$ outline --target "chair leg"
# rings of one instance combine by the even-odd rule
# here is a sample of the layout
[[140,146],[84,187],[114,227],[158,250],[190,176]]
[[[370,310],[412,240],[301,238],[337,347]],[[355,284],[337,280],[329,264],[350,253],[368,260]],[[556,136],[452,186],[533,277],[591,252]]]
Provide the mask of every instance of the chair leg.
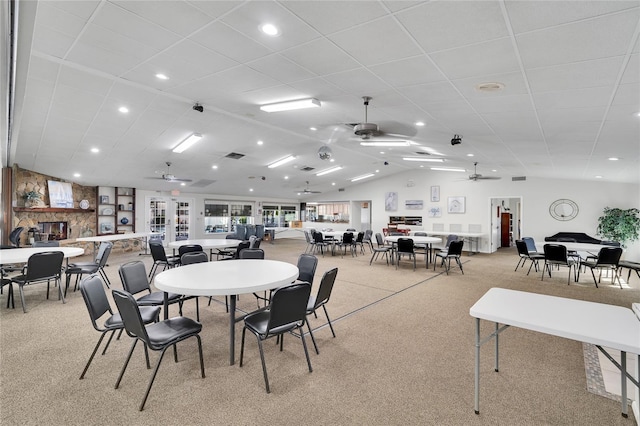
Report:
[[[158,371],[162,360],[165,353],[168,348],[168,346],[167,345],[162,351],[157,362],[148,385],[142,401],[139,407],[139,411],[142,411],[143,409],[153,384]],[[174,346],[175,348],[175,345],[171,345]]]
[[239,366],[242,367],[243,363],[244,346],[246,330],[246,327],[243,327],[242,337],[241,342],[241,350],[240,355]]
[[[94,348],[90,357],[82,372],[80,379],[81,380],[83,379],[101,343],[107,332],[103,332]],[[111,337],[113,337],[113,332],[115,332],[115,330],[113,330],[112,334],[111,332]]]
[[264,357],[263,346],[261,338],[259,336],[255,336],[257,337],[262,366],[264,379],[265,380],[266,392],[270,393],[269,383],[268,378],[266,367],[265,359]]
[[462,264],[459,258],[456,258],[456,261],[457,263],[460,268],[462,275],[464,275],[464,273],[463,269]]
[[300,334],[303,345],[304,350],[307,361],[309,372],[313,372],[308,351],[305,338],[304,339],[303,325],[299,328],[301,328],[301,332]]
[[329,317],[328,312],[325,305],[323,304],[322,306],[324,311],[330,328],[333,336],[334,338],[336,337],[331,321]]
[[[314,346],[317,355],[318,354],[319,354],[318,346],[317,345],[309,322],[307,320],[307,324],[310,336],[311,336],[312,342]],[[301,334],[303,334],[303,332],[301,329]]]
[[26,304],[24,296],[23,288],[24,286],[19,284],[19,289],[21,300],[23,311],[23,313],[26,313]]
[[595,276],[593,269],[594,268],[591,268],[591,272],[593,277],[596,288],[598,288],[598,283]]
[[131,346],[128,354],[115,385],[115,389],[118,389],[120,383],[125,372],[132,355],[133,352],[137,343],[138,339],[134,339]]

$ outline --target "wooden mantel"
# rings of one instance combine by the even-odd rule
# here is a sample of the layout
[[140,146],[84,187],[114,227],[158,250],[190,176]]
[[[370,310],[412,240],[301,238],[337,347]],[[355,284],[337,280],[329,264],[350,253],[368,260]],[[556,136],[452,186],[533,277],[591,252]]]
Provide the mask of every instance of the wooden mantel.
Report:
[[68,208],[36,208],[18,207],[14,207],[13,210],[15,212],[41,213],[94,213],[95,209]]

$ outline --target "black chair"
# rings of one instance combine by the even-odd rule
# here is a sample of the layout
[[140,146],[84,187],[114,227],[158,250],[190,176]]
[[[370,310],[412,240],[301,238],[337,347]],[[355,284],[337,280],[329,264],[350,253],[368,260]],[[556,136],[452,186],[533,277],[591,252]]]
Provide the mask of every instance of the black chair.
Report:
[[[121,265],[119,269],[119,274],[124,290],[134,296],[140,293],[145,293],[136,299],[137,303],[141,306],[164,306],[164,291],[153,292],[150,287],[147,277],[145,266],[142,261],[133,261]],[[168,304],[179,304],[180,314],[182,316],[182,296],[174,293],[168,293]]]
[[20,236],[24,229],[24,227],[16,227],[10,232],[9,237],[8,236],[9,241],[13,247],[20,247]]
[[321,253],[324,257],[324,248],[329,246],[333,244],[333,241],[325,240],[322,233],[320,232],[315,232],[311,235],[313,235],[313,242],[314,240],[313,249],[313,253],[317,253],[319,249]]
[[375,235],[377,246],[373,248],[373,252],[372,256],[370,260],[370,266],[373,261],[377,259],[380,254],[382,253],[386,259],[388,266],[389,262],[389,257],[388,255],[392,248],[393,247],[385,245],[382,235],[380,233],[376,233]]
[[[201,245],[195,244],[190,244],[188,245],[183,245],[178,248],[178,259],[182,260],[181,259],[183,254],[187,253],[196,252],[203,252],[203,249]],[[178,263],[181,264],[181,261]]]
[[398,238],[396,247],[395,251],[396,263],[396,269],[397,269],[401,259],[404,256],[408,257],[410,260],[413,259],[413,268],[415,272],[416,266],[416,255],[414,251],[414,241],[409,238]]
[[541,280],[544,280],[545,270],[551,278],[551,272],[552,266],[567,266],[569,269],[569,273],[567,281],[568,286],[570,284],[571,270],[573,267],[574,271],[574,280],[577,282],[579,278],[579,262],[572,258],[569,258],[566,246],[557,244],[545,244],[543,248],[544,252],[545,261]]
[[315,241],[313,241],[310,232],[306,230],[303,231],[305,238],[305,240],[307,245],[305,249],[304,253],[311,253],[314,251],[314,247]]
[[65,271],[66,275],[65,297],[69,286],[72,274],[76,276],[74,291],[77,289],[79,281],[82,277],[82,275],[89,275],[99,273],[107,287],[110,288],[110,282],[104,268],[106,266],[113,244],[110,242],[102,242],[101,247],[104,243],[104,249],[100,254],[99,263],[89,263],[85,264],[77,263],[68,266]]
[[181,265],[184,266],[197,263],[202,263],[210,261],[207,254],[203,251],[197,251],[193,252],[189,252],[185,253],[181,256],[180,261]]
[[165,249],[160,240],[151,240],[149,244],[150,251],[154,262],[152,267],[149,273],[149,279],[152,280],[155,275],[159,266],[162,265],[164,271],[168,268],[172,268],[179,265],[180,261],[179,257],[175,256],[167,256]]
[[451,259],[454,259],[456,263],[459,267],[463,276],[464,274],[462,264],[460,260],[462,253],[463,246],[464,242],[463,240],[457,240],[450,243],[447,251],[441,251],[436,254],[436,260],[434,260],[434,272],[436,267],[437,259],[441,257],[441,266],[445,264],[447,276],[451,268]]
[[[124,325],[119,314],[114,314],[112,310],[103,287],[103,283],[99,276],[95,275],[83,279],[80,283],[80,290],[87,308],[92,324],[95,330],[102,333],[79,379],[83,379],[106,334],[111,332],[110,336],[102,352],[103,356],[106,352],[116,331],[124,329]],[[144,307],[140,309],[142,321],[146,324],[158,321],[160,311],[160,307]],[[104,319],[104,322],[102,326],[98,324]]]
[[292,333],[300,329],[299,337],[302,341],[309,370],[312,373],[312,368],[304,335],[303,328],[306,321],[306,311],[312,286],[307,283],[300,283],[276,289],[268,309],[260,309],[245,316],[240,355],[240,367],[243,367],[243,360],[245,337],[247,329],[256,336],[258,343],[267,394],[270,390],[262,342],[269,338],[279,336],[280,351],[283,350],[284,333]]
[[314,278],[318,262],[318,258],[314,255],[308,254],[302,254],[298,256],[297,266],[299,270],[299,275],[296,281],[303,282],[307,282],[313,285]]
[[264,259],[264,251],[263,249],[255,248],[244,248],[238,252],[238,259]]
[[373,232],[371,229],[366,229],[365,232],[363,240],[363,244],[366,244],[370,248],[370,252],[373,253],[373,244],[372,240]]
[[[617,279],[622,290],[622,286],[620,278],[618,274],[619,263],[623,250],[619,247],[601,247],[596,260],[586,260],[581,263],[582,266],[590,268],[596,286],[597,288],[600,281],[603,269],[609,269],[612,273],[612,284],[615,283],[615,279]],[[599,269],[599,276],[597,281],[594,273],[594,269]]]
[[545,259],[544,254],[534,253],[529,253],[529,251],[526,242],[522,240],[516,240],[516,245],[518,252],[519,258],[518,263],[514,271],[516,271],[520,267],[524,267],[527,260],[530,260],[531,262],[527,275],[529,275],[531,268],[535,265],[535,271],[538,272],[538,262]]
[[50,251],[48,252],[36,253],[30,256],[28,260],[25,273],[12,277],[9,291],[13,294],[12,284],[18,284],[23,311],[26,314],[26,303],[24,297],[24,286],[38,283],[47,282],[47,300],[49,297],[49,291],[51,279],[58,285],[59,294],[59,298],[65,303],[61,282],[61,273],[64,254],[60,251]]
[[360,247],[360,250],[363,255],[365,254],[364,247],[364,241],[365,233],[363,232],[359,232],[356,237],[353,243],[354,245],[354,251],[358,252],[357,251],[358,247]]
[[[139,408],[142,412],[166,350],[170,347],[174,347],[175,362],[178,362],[176,343],[192,337],[196,337],[198,346],[202,379],[205,375],[201,339],[199,335],[203,325],[187,317],[177,317],[150,324],[145,326],[138,304],[131,294],[117,290],[113,290],[113,296],[126,331],[134,340],[114,388],[118,388],[132,355],[138,340],[142,341],[146,348],[156,351],[161,351],[159,358],[153,372]],[[148,369],[150,367],[148,356],[145,351]]]
[[[306,315],[314,314],[317,319],[317,309],[322,307],[325,313],[326,318],[334,339],[336,337],[326,306],[329,301],[334,284],[337,276],[338,268],[334,268],[324,273],[316,296],[310,296],[308,301]],[[307,320],[307,325],[316,353],[319,354],[319,352],[310,324]]]
[[348,247],[353,258],[355,255],[355,244],[354,237],[353,233],[349,232],[344,232],[343,235],[342,240],[336,244],[341,252],[341,256],[344,256]]
[[451,242],[456,241],[459,239],[458,235],[454,234],[449,234],[447,237],[444,247],[435,247],[432,249],[434,253],[434,264],[437,257],[438,253],[445,255],[448,250],[451,243]]
[[534,238],[530,237],[523,237],[522,239],[525,243],[527,247],[527,250],[529,254],[539,253],[536,246]]

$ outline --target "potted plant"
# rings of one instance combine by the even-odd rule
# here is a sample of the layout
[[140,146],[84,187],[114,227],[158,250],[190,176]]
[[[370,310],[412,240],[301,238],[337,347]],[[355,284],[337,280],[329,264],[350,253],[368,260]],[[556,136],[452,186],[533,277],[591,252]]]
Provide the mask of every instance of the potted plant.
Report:
[[32,190],[24,193],[23,197],[25,201],[25,207],[31,207],[36,206],[39,204],[41,196],[38,192]]
[[625,210],[616,208],[605,207],[603,215],[598,218],[598,223],[597,234],[610,241],[620,242],[623,247],[626,247],[626,243],[634,241],[638,239],[640,232],[640,220],[639,216],[640,210],[635,208]]

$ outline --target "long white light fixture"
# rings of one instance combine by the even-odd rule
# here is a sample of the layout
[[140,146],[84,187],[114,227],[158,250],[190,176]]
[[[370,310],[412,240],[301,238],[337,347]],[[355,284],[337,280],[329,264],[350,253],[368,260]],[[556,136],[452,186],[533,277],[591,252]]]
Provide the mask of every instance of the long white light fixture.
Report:
[[202,135],[197,133],[193,133],[185,139],[178,144],[173,150],[173,152],[177,153],[181,153],[188,149],[202,138]]
[[353,178],[352,180],[351,178],[351,182],[355,182],[360,180],[375,176],[373,173],[368,173],[370,174],[367,174]]
[[344,167],[340,166],[336,166],[328,169],[326,169],[317,173],[316,172],[316,176],[321,176],[337,171],[342,169]]
[[466,172],[466,170],[464,169],[456,168],[452,168],[434,167],[429,168],[432,170],[438,171],[442,171],[461,172]]
[[403,160],[406,161],[425,162],[444,162],[444,159],[440,158],[431,158],[413,157],[403,157]]
[[362,146],[385,147],[404,147],[409,146],[411,145],[409,141],[373,141],[371,142],[361,142],[360,145]]
[[266,112],[276,112],[309,108],[318,107],[322,106],[319,100],[314,98],[309,98],[307,99],[295,100],[276,103],[264,105],[260,106],[260,109]]
[[274,168],[278,167],[295,159],[296,157],[292,155],[290,155],[288,156],[283,158],[268,165],[268,168]]

